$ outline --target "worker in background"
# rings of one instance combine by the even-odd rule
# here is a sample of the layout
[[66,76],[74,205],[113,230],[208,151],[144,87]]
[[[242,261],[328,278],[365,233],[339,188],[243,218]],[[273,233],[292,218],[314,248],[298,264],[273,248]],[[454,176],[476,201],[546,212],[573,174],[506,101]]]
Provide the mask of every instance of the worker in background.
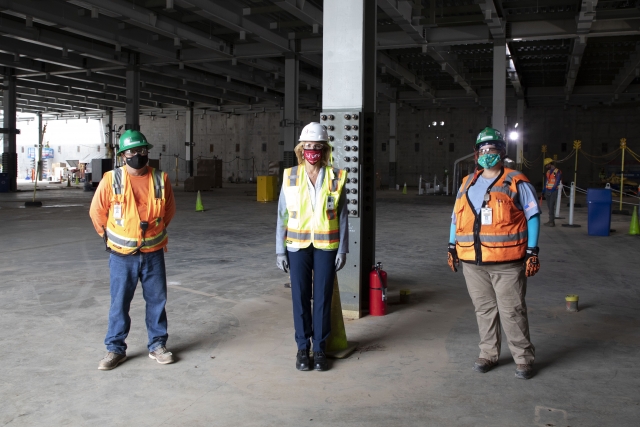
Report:
[[546,170],[544,186],[543,185],[542,195],[546,197],[549,211],[549,221],[543,224],[546,226],[555,227],[555,211],[556,207],[558,186],[561,182],[562,178],[562,173],[559,169],[555,167],[554,160],[550,158],[544,158],[544,166]]
[[149,357],[161,364],[174,363],[175,357],[165,348],[168,337],[166,312],[167,290],[164,255],[168,240],[166,229],[175,213],[175,205],[171,185],[167,174],[147,166],[148,152],[152,147],[141,132],[128,130],[122,134],[117,155],[121,155],[124,166],[104,174],[93,198],[90,210],[90,215],[96,230],[103,238],[109,255],[111,301],[108,326],[105,342],[108,354],[99,362],[99,370],[111,370],[126,360],[126,339],[130,329],[129,309],[139,280],[140,280],[146,305],[146,317]]
[[[298,144],[294,150],[298,160],[298,166],[285,169],[282,188],[279,199],[276,238],[277,266],[285,273],[290,269],[295,339],[297,344],[296,369],[303,371],[309,370],[311,366],[309,355],[311,339],[313,346],[313,364],[316,371],[324,371],[329,369],[325,353],[326,342],[331,330],[331,305],[335,275],[345,264],[348,251],[348,211],[343,187],[347,176],[344,171],[331,167],[331,147],[328,143],[328,136],[325,126],[312,122],[303,128]],[[313,313],[310,305],[313,298]]]
[[525,297],[528,277],[535,275],[540,267],[538,259],[538,242],[540,213],[535,190],[523,172],[503,167],[503,162],[506,156],[506,145],[500,131],[487,127],[478,134],[475,146],[475,157],[478,165],[474,174],[465,177],[459,190],[452,217],[448,250],[448,264],[455,273],[461,260],[468,290],[475,308],[480,337],[480,354],[473,368],[476,372],[486,373],[498,364],[501,347],[501,328],[505,332],[510,350],[516,364],[515,377],[522,379],[532,378],[535,349],[530,339]]

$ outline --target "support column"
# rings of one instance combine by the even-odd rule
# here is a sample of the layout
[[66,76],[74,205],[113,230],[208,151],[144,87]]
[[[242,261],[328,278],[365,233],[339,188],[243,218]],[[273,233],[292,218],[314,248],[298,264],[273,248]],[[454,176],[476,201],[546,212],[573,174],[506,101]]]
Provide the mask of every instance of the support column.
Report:
[[518,127],[517,129],[518,137],[516,141],[516,162],[520,170],[522,170],[523,157],[524,135],[525,130],[524,115],[525,104],[524,99],[517,99],[517,119]]
[[349,183],[345,187],[349,206],[349,252],[346,265],[338,274],[343,314],[347,317],[359,319],[368,309],[369,283],[369,274],[375,262],[375,218],[376,78],[376,39],[377,3],[369,0],[324,0],[323,51],[323,109],[320,122],[329,127],[329,133],[334,150],[334,167],[346,170]]
[[37,149],[36,154],[36,181],[42,181],[43,165],[42,153],[43,145],[43,137],[42,130],[43,132],[42,117],[42,113],[38,112],[37,115],[38,139]]
[[3,151],[2,158],[3,172],[8,174],[9,184],[10,191],[17,191],[17,160],[16,137],[18,131],[16,127],[17,121],[16,98],[16,83],[15,70],[12,68],[5,68],[4,74],[3,91],[3,110],[4,116],[3,131],[4,135],[3,142]]
[[389,140],[389,189],[394,190],[397,182],[397,163],[396,154],[397,142],[396,137],[397,115],[397,103],[394,102],[390,103],[389,124],[389,129],[390,133]]
[[140,92],[140,76],[139,59],[138,55],[132,53],[129,60],[129,64],[126,71],[126,119],[125,130],[131,129],[136,130],[140,130],[139,120]]
[[506,104],[506,46],[505,39],[495,39],[494,44],[493,71],[493,104],[492,127],[500,131],[504,134],[505,130]]
[[284,108],[284,118],[281,124],[284,129],[284,168],[295,166],[297,162],[293,151],[296,145],[300,130],[298,116],[299,90],[299,60],[297,55],[291,54],[285,57],[285,85]]
[[195,143],[193,141],[193,107],[189,107],[186,112],[186,139],[185,143],[186,149],[186,154],[185,158],[187,161],[187,165],[189,176],[193,178],[194,172],[193,151]]

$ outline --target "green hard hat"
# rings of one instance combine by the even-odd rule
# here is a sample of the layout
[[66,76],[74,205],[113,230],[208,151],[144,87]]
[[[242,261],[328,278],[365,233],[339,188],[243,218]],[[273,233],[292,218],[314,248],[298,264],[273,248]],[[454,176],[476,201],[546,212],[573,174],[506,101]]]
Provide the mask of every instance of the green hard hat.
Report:
[[502,146],[506,145],[502,133],[498,130],[490,127],[486,127],[478,134],[475,145],[476,150],[480,148],[483,145],[491,143]]
[[153,146],[147,142],[146,137],[140,132],[136,130],[129,129],[124,132],[121,136],[119,140],[119,149],[117,155],[131,148],[144,147],[151,149]]

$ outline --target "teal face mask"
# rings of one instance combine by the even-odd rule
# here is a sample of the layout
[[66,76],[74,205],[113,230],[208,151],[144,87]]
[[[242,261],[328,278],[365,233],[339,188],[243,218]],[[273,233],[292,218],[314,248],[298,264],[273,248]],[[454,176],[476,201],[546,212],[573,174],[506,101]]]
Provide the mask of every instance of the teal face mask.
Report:
[[500,161],[500,154],[482,154],[478,159],[478,163],[481,167],[485,169],[489,169],[497,165]]

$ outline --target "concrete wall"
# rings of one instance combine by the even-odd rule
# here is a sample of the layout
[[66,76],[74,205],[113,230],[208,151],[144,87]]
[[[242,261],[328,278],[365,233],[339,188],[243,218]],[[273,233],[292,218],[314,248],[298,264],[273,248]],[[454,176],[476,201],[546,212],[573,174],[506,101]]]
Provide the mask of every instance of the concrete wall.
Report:
[[[421,174],[423,179],[433,183],[434,174],[439,181],[444,179],[444,174],[447,169],[451,182],[455,160],[472,152],[477,133],[491,122],[491,112],[482,108],[419,111],[405,105],[398,109],[397,132],[397,183],[416,186]],[[542,182],[542,145],[547,145],[549,158],[556,154],[560,161],[571,153],[574,139],[581,139],[583,148],[588,153],[595,156],[603,155],[602,144],[607,142],[609,153],[619,148],[619,138],[626,137],[631,149],[640,153],[640,125],[637,119],[638,113],[636,109],[606,107],[586,110],[574,107],[566,110],[562,108],[533,108],[525,110],[525,122],[519,126],[526,148],[524,157],[532,163],[532,169],[523,169],[535,185]],[[267,174],[269,162],[279,162],[282,142],[279,112],[237,115],[215,114],[194,117],[194,157],[217,157],[223,159],[223,179],[239,176],[243,181],[252,176],[252,157],[255,162],[255,175]],[[179,180],[184,180],[187,176],[185,157],[185,117],[169,115],[164,119],[159,117],[152,121],[149,117],[141,117],[141,130],[155,147],[150,154],[153,159],[162,154],[161,166],[174,180],[175,154],[179,154]],[[381,183],[386,186],[389,182],[389,104],[380,102],[377,118],[376,167]],[[589,161],[582,153],[579,158],[578,186],[585,187],[596,179],[602,166]],[[574,159],[557,164],[564,173],[566,184],[573,179]],[[300,110],[300,119],[304,124],[319,119],[308,110]],[[516,110],[507,111],[509,127],[516,123]],[[618,157],[606,171],[616,169],[620,162]],[[515,148],[510,145],[510,154],[515,160]],[[602,164],[606,159],[590,159]],[[566,143],[566,151],[562,151],[562,143]]]

